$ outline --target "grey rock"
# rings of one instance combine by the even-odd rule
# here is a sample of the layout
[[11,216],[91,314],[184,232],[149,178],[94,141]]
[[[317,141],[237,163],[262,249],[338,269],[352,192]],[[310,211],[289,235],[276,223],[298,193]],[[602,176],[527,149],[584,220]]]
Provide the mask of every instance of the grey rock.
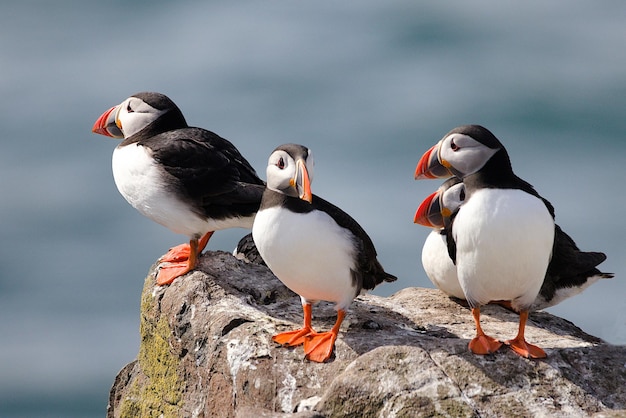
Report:
[[[107,417],[114,417],[388,417],[442,416],[457,417],[546,416],[555,417],[626,416],[626,347],[610,345],[584,332],[570,322],[544,312],[533,313],[525,331],[527,339],[545,349],[549,358],[539,361],[520,358],[505,347],[493,355],[476,357],[466,347],[475,330],[469,309],[434,289],[406,288],[387,298],[370,295],[358,296],[346,317],[331,361],[321,364],[305,361],[302,347],[284,348],[272,342],[271,335],[301,326],[302,311],[299,297],[282,285],[265,266],[246,263],[224,252],[207,252],[202,256],[199,269],[166,287],[155,287],[153,267],[145,282],[141,306],[141,345],[137,358],[120,371],[111,389]],[[489,305],[482,310],[482,324],[486,332],[503,340],[515,336],[519,316],[503,308]],[[313,308],[313,326],[318,330],[329,330],[335,321],[335,312],[331,304],[321,303]]]

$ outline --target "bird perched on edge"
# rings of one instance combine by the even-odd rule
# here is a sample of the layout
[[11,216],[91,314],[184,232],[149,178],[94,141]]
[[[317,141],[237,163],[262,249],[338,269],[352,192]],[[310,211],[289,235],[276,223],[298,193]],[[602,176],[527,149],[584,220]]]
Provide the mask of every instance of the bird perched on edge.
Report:
[[[376,251],[370,238],[357,222],[342,210],[312,193],[310,186],[313,174],[313,157],[310,150],[300,144],[285,144],[276,148],[269,157],[267,172],[267,186],[252,229],[253,238],[259,252],[270,269],[286,286],[301,296],[304,314],[304,324],[301,329],[282,333],[273,337],[274,341],[289,346],[304,344],[306,359],[324,363],[332,354],[335,341],[347,309],[355,297],[364,289],[368,290],[383,282],[395,281],[396,277],[384,271],[376,256]],[[311,326],[312,304],[322,300],[336,303],[337,320],[330,332],[316,333]]]
[[233,227],[250,228],[259,206],[264,188],[264,183],[232,143],[212,132],[201,128],[189,127],[180,109],[165,95],[154,92],[142,92],[133,95],[105,112],[95,122],[92,132],[115,138],[125,138],[113,151],[112,166],[114,179],[120,193],[140,213],[175,232],[189,236],[189,243],[176,246],[161,258],[157,274],[157,284],[164,285],[194,269],[199,255],[205,247],[214,231]]
[[[414,218],[414,222],[434,229],[427,238],[423,247],[422,258],[424,268],[431,281],[446,294],[464,300],[464,295],[460,286],[456,272],[456,267],[449,256],[446,237],[453,218],[465,198],[463,184],[459,178],[451,177],[436,192],[428,196],[419,207]],[[530,310],[532,311],[544,309],[558,304],[569,297],[575,296],[600,279],[613,278],[613,274],[599,271],[596,267],[607,258],[603,252],[584,252],[579,250],[572,238],[555,224],[555,236],[552,256],[541,288]]]
[[480,325],[480,306],[493,301],[508,301],[513,309],[520,313],[519,329],[516,337],[505,342],[519,355],[532,358],[544,358],[547,354],[539,347],[525,341],[524,332],[529,313],[543,283],[551,256],[555,235],[554,210],[551,204],[540,196],[531,185],[514,174],[507,151],[498,139],[487,129],[478,125],[465,125],[453,129],[423,155],[416,166],[415,179],[457,176],[462,179],[465,187],[465,201],[454,218],[448,240],[449,253],[457,268],[458,279],[475,321],[476,335],[469,343],[469,349],[475,354],[485,354],[497,351],[503,343],[484,333]]

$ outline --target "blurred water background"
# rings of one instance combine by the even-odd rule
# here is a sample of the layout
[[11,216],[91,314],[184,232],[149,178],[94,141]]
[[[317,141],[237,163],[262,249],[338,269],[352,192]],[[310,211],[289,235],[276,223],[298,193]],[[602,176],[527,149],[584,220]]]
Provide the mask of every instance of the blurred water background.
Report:
[[[110,158],[116,142],[89,132],[94,121],[104,111],[137,91],[161,91],[176,101],[191,125],[205,127],[233,141],[264,179],[267,156],[279,144],[292,141],[310,146],[317,160],[313,191],[340,206],[358,220],[373,238],[384,266],[400,278],[396,284],[381,286],[375,293],[385,296],[407,286],[432,287],[421,268],[420,253],[428,229],[412,224],[413,213],[423,198],[438,187],[439,181],[413,181],[413,171],[421,154],[457,124],[480,123],[491,129],[508,148],[516,172],[556,206],[558,222],[584,250],[605,251],[609,258],[600,268],[617,275],[550,310],[611,343],[626,344],[625,216],[626,146],[626,4],[621,1],[517,2],[337,1],[224,1],[50,2],[29,0],[0,5],[0,237],[0,417],[104,417],[109,390],[117,371],[134,358],[138,350],[139,301],[144,276],[155,259],[184,239],[136,213],[118,194],[111,175]],[[208,249],[231,250],[246,230],[217,232]]]

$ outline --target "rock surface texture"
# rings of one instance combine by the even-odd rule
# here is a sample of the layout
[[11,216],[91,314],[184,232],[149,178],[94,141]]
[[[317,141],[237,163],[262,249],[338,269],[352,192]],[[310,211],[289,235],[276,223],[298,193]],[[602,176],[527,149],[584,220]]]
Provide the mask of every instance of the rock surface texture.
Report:
[[[111,389],[107,417],[406,417],[429,416],[468,417],[548,417],[626,416],[626,346],[613,346],[585,333],[566,320],[541,312],[532,314],[526,330],[527,339],[545,349],[549,358],[538,361],[522,359],[505,347],[492,356],[475,356],[467,350],[468,341],[475,335],[470,310],[434,289],[406,288],[388,298],[369,295],[356,298],[345,320],[331,361],[322,365],[304,360],[302,347],[284,348],[272,343],[271,335],[301,326],[302,310],[299,297],[283,286],[266,267],[243,262],[224,252],[208,252],[201,257],[199,269],[166,287],[155,287],[154,270],[147,277],[141,301],[141,344],[137,358],[120,371]],[[480,313],[485,332],[501,339],[513,338],[517,330],[518,315],[498,306],[487,306]],[[331,305],[322,303],[313,308],[313,326],[323,332],[333,326],[336,313]]]

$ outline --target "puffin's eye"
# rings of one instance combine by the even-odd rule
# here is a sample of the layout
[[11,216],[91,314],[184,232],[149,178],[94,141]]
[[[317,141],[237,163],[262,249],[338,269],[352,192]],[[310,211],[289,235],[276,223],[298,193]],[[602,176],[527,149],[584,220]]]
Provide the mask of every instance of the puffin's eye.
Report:
[[451,139],[450,148],[454,151],[460,150],[459,149],[458,145],[455,144],[454,139]]
[[130,103],[129,102],[126,109],[128,113],[133,113],[134,111],[131,107]]
[[285,165],[283,158],[284,157],[280,157],[280,158],[276,165],[280,170],[284,169]]
[[460,191],[460,195],[459,196],[461,201],[464,201],[465,199],[465,190],[464,188]]

